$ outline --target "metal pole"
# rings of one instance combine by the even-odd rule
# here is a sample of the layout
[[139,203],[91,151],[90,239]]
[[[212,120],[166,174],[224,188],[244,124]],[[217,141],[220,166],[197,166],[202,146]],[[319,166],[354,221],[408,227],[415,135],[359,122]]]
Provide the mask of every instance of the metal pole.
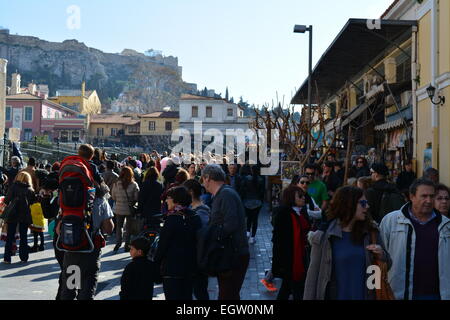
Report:
[[[313,28],[311,24],[309,27],[309,66],[308,87],[308,129],[312,134],[312,127],[311,129],[312,121],[312,106],[311,102],[312,80],[312,38]],[[307,140],[307,150],[309,151],[311,147],[311,138],[309,134],[308,133]]]

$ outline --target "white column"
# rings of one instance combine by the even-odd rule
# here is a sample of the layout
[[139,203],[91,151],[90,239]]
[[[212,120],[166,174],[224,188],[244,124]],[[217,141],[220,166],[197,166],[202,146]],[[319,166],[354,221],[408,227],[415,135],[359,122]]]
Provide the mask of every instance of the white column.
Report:
[[6,94],[6,82],[7,70],[7,66],[8,60],[0,58],[0,163],[3,167],[6,163],[3,163],[4,157],[4,148],[5,150],[4,144],[5,122],[5,116]]
[[6,95],[6,79],[7,65],[8,61],[5,59],[0,59],[0,140],[3,141],[3,137],[5,130],[5,115]]

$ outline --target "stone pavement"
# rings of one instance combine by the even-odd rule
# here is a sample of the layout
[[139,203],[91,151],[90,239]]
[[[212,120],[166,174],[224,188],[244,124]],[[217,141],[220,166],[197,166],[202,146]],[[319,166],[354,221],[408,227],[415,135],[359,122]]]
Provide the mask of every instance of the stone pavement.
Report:
[[[46,232],[46,251],[31,254],[27,264],[18,263],[19,259],[18,254],[12,258],[12,265],[7,265],[0,263],[0,300],[53,300],[56,294],[58,285],[59,267],[54,256],[51,239]],[[269,218],[268,206],[264,206],[260,213],[258,230],[255,244],[250,244],[250,262],[241,293],[242,300],[272,300],[276,299],[277,292],[268,292],[260,282],[264,275],[264,271],[271,268],[272,245],[271,241],[272,229]],[[129,253],[125,253],[122,247],[116,255],[112,252],[115,243],[113,236],[107,240],[107,245],[102,251],[101,268],[95,300],[119,300],[120,280],[124,268],[131,260]],[[210,278],[208,291],[212,300],[217,299],[218,291],[216,278]],[[154,300],[164,300],[162,285],[156,285],[154,292]],[[4,242],[0,242],[0,258],[3,262]],[[281,280],[275,279],[275,285],[279,288]],[[29,244],[32,245],[32,236],[29,234]]]

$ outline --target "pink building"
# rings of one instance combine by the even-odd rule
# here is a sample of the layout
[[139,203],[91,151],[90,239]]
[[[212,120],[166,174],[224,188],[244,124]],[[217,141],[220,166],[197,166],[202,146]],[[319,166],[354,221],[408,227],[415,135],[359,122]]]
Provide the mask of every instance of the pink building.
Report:
[[55,141],[58,137],[61,142],[74,142],[82,141],[86,133],[86,118],[75,111],[39,96],[26,93],[17,94],[6,96],[5,120],[5,131],[11,128],[17,128],[21,129],[21,141],[29,141],[35,136],[47,136],[50,141]]

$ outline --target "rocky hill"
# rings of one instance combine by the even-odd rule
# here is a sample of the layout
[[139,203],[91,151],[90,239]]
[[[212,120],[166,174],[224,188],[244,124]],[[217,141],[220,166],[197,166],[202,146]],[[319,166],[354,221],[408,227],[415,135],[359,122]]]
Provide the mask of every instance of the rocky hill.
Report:
[[164,57],[160,55],[151,57],[126,48],[121,54],[106,53],[90,47],[76,40],[67,40],[61,43],[50,42],[34,37],[5,34],[0,34],[0,58],[8,59],[8,82],[11,78],[11,73],[18,71],[22,77],[22,86],[26,85],[32,81],[39,84],[49,84],[50,95],[54,95],[57,90],[64,89],[79,89],[84,76],[89,90],[96,89],[100,97],[104,110],[125,111],[149,112],[160,109],[165,106],[178,107],[178,99],[181,94],[190,91],[190,86],[182,80],[181,71],[176,57]]

